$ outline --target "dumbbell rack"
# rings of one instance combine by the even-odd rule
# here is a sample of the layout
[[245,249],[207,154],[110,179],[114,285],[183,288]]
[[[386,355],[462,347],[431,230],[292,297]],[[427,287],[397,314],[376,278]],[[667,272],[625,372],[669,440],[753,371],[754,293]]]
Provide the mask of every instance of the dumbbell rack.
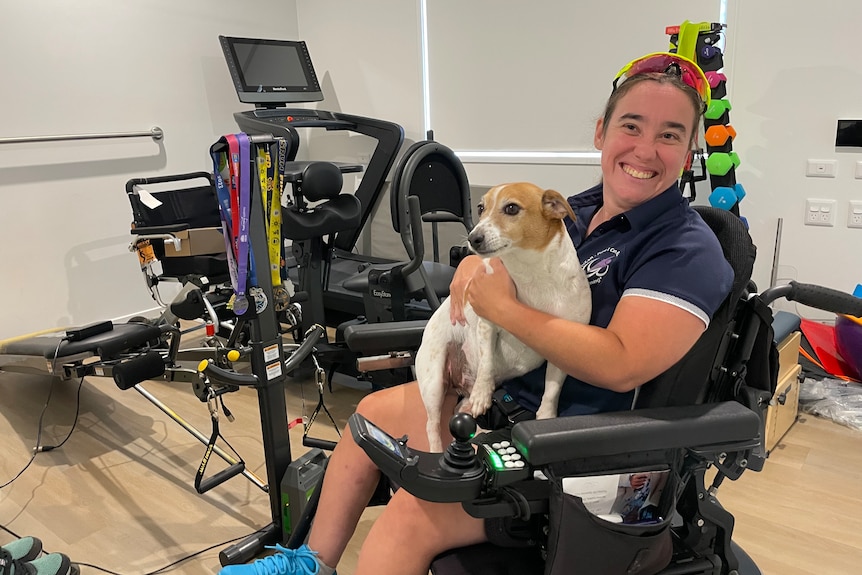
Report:
[[741,184],[736,181],[735,169],[740,165],[739,155],[731,149],[737,132],[730,124],[731,102],[727,99],[726,76],[721,71],[724,66],[722,50],[717,46],[723,32],[724,24],[707,22],[695,23],[685,21],[682,25],[666,27],[665,33],[670,36],[670,50],[696,62],[705,73],[711,89],[711,102],[704,114],[704,138],[707,156],[704,167],[709,176],[711,191],[709,197],[710,205],[739,214],[739,205],[746,193]]

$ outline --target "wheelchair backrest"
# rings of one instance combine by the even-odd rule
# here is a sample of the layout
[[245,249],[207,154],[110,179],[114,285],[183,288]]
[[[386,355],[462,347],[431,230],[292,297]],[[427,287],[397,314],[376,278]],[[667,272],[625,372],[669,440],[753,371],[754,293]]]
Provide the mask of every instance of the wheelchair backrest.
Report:
[[[147,178],[140,178],[129,180],[126,185],[126,190],[134,217],[133,227],[151,227],[187,224],[191,228],[221,227],[218,202],[211,174],[204,172],[194,172],[185,174]],[[200,185],[157,191],[149,190],[148,194],[157,201],[158,205],[154,203],[147,205],[138,192],[138,188],[145,185],[168,184],[176,182],[185,182],[191,180],[200,180]]]
[[709,390],[719,376],[735,337],[737,313],[741,305],[745,300],[754,265],[756,249],[746,227],[738,217],[728,211],[705,206],[694,206],[696,210],[717,236],[725,257],[732,267],[734,274],[734,282],[730,293],[713,316],[709,326],[692,348],[680,361],[667,371],[641,387],[637,401],[637,408],[679,405],[689,405],[701,403],[707,398]]

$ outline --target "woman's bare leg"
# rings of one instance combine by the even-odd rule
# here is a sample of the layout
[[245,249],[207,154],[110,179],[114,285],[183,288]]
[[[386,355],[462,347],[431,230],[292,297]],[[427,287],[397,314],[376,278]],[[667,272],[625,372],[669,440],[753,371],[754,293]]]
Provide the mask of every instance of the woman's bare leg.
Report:
[[[332,455],[325,474],[319,504],[308,542],[310,548],[318,553],[321,561],[330,566],[336,566],[357,525],[366,506],[378,483],[380,476],[379,469],[353,440],[348,431],[342,437]],[[356,411],[392,436],[399,437],[405,434],[409,436],[409,446],[427,451],[427,438],[425,428],[425,409],[415,382],[382,390],[366,396],[359,404]],[[383,520],[396,522],[405,503],[400,503],[408,494],[396,495],[381,515],[378,524],[385,515],[391,515],[393,519]],[[453,394],[444,401],[443,413],[453,413],[457,399]],[[448,417],[443,416],[443,442],[452,441],[448,430]],[[390,513],[389,506],[396,505]],[[372,533],[378,530],[375,524]]]

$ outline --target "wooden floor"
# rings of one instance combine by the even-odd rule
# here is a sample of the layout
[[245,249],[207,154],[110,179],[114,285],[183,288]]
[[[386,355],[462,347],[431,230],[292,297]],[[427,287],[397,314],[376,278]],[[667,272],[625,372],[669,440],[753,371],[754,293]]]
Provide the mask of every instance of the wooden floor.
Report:
[[[167,571],[186,574],[216,573],[219,569],[218,552],[232,539],[241,538],[270,521],[268,497],[241,475],[201,496],[193,488],[194,475],[205,447],[134,390],[121,391],[107,378],[87,378],[81,388],[79,421],[70,439],[61,449],[38,454],[28,469],[11,485],[0,490],[0,524],[18,534],[39,536],[49,551],[63,551],[75,561],[123,574],[149,573],[193,553],[209,549]],[[747,550],[767,575],[856,574],[862,564],[862,433],[806,415],[791,430],[771,456],[762,473],[746,473],[738,482],[725,482],[719,493],[722,503],[737,517],[735,540]],[[47,376],[0,373],[0,484],[10,480],[28,461],[35,442],[39,415],[53,384]],[[256,395],[252,390],[243,390],[225,398],[237,421],[222,424],[223,432],[254,472],[265,476]],[[44,422],[41,444],[55,444],[65,436],[75,416],[77,381],[56,382]],[[147,382],[144,387],[207,435],[210,431],[207,408],[183,385]],[[312,385],[295,382],[286,390],[290,419],[300,416],[304,393],[306,416],[317,402],[317,391]],[[326,400],[339,425],[343,425],[362,392],[339,386]],[[338,571],[342,575],[352,574],[358,547],[379,510],[368,509]],[[311,435],[326,438],[337,437],[325,416],[317,421]],[[293,455],[300,453],[301,427],[296,427],[291,434]],[[100,572],[95,568],[82,566],[83,575]],[[0,545],[13,537],[0,531]],[[215,471],[221,462],[214,458],[210,464]]]

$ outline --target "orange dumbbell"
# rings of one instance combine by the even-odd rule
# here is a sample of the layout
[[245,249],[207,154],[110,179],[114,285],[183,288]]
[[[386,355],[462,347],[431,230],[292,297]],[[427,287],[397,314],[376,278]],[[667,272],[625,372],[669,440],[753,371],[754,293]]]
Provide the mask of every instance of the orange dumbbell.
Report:
[[730,125],[713,125],[707,129],[704,136],[705,140],[709,146],[716,147],[722,146],[727,142],[728,138],[735,139],[736,135],[734,128]]

